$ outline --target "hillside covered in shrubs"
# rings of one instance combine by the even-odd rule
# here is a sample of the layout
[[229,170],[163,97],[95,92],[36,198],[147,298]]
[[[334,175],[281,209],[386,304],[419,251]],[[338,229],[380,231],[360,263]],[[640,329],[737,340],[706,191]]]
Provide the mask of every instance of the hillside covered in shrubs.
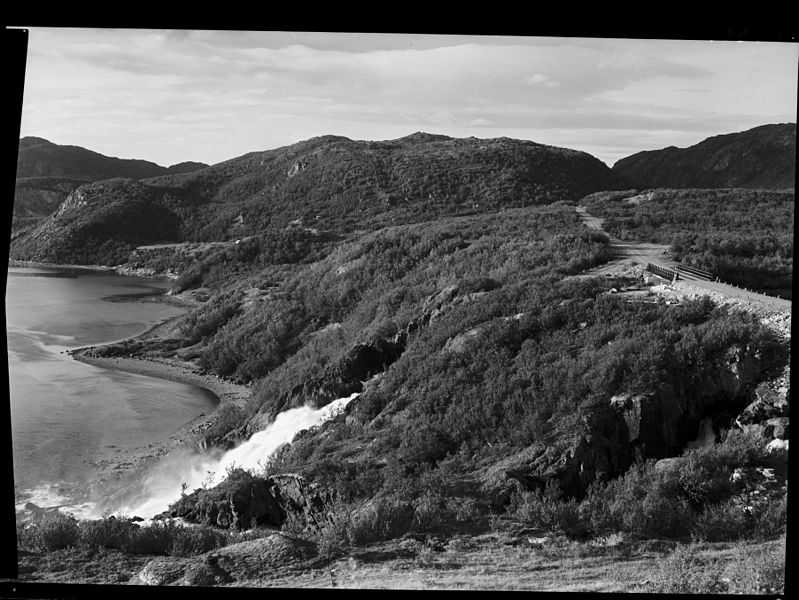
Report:
[[[712,511],[720,511],[718,519],[745,532],[779,530],[780,515],[770,512],[731,521],[741,489],[726,484],[736,467],[765,468],[774,461],[765,448],[766,438],[737,435],[733,421],[753,399],[758,384],[786,364],[788,348],[754,316],[701,298],[676,304],[648,296],[635,301],[616,291],[640,288],[637,278],[584,278],[580,273],[611,258],[606,237],[585,229],[571,204],[555,203],[546,206],[517,208],[486,215],[454,216],[320,241],[320,247],[292,264],[250,260],[222,249],[208,252],[203,268],[176,282],[183,289],[213,291],[209,300],[174,322],[171,339],[112,346],[97,351],[175,356],[194,361],[201,369],[253,385],[253,395],[245,407],[222,406],[215,425],[204,433],[206,446],[232,447],[263,428],[282,410],[307,404],[319,408],[334,399],[360,392],[339,417],[297,437],[269,460],[258,478],[293,472],[333,493],[345,523],[363,505],[387,523],[328,530],[342,544],[395,537],[434,523],[488,522],[490,515],[502,515],[583,536],[618,530],[637,535],[687,536],[706,526]],[[719,439],[729,438],[719,458],[706,449],[683,462],[690,475],[655,470],[655,462],[680,455],[711,420]],[[710,471],[720,478],[716,484],[703,479]],[[640,502],[638,517],[625,516]]]
[[[62,263],[121,264],[137,245],[153,241],[172,242],[214,242],[240,239],[292,224],[335,235],[430,220],[449,215],[487,214],[502,209],[574,201],[593,191],[619,188],[621,182],[602,162],[582,152],[505,138],[485,140],[418,134],[386,142],[355,141],[329,135],[270,151],[253,153],[190,173],[166,175],[137,182],[130,179],[116,179],[113,185],[100,182],[77,189],[64,203],[74,208],[68,215],[61,210],[11,244],[11,258]],[[174,228],[145,234],[139,230],[123,232],[118,222],[130,218],[136,222],[140,217],[153,222],[174,222]],[[147,195],[147,207],[127,199]]]
[[[397,140],[367,143],[329,135],[200,169],[139,180],[118,178],[81,185],[44,222],[13,239],[11,258],[114,265],[176,275],[171,294],[193,299],[192,308],[166,326],[167,337],[148,336],[90,349],[93,357],[134,356],[189,365],[196,371],[250,386],[247,402],[223,404],[194,442],[208,452],[235,447],[292,407],[320,408],[339,398],[354,397],[335,418],[299,434],[250,472],[232,469],[223,485],[188,491],[150,528],[140,528],[130,516],[79,523],[62,517],[19,531],[23,545],[45,550],[69,547],[168,556],[169,581],[230,582],[237,544],[296,544],[320,566],[374,543],[424,540],[426,551],[455,533],[514,535],[514,544],[540,530],[582,541],[617,535],[631,546],[650,539],[700,543],[779,540],[785,531],[787,508],[787,401],[791,391],[768,387],[788,367],[791,345],[754,314],[701,297],[668,300],[650,291],[647,274],[592,276],[590,270],[615,258],[607,234],[586,228],[574,207],[580,201],[617,238],[667,243],[676,258],[741,285],[782,293],[792,284],[793,192],[743,189],[629,189],[629,182],[586,153],[504,138],[478,141],[417,133]],[[737,417],[758,401],[771,409],[743,427]],[[246,519],[256,498],[270,509],[266,520]],[[749,590],[727,579],[699,591]],[[170,515],[195,523],[185,531],[172,525]],[[184,561],[209,551],[202,564]]]

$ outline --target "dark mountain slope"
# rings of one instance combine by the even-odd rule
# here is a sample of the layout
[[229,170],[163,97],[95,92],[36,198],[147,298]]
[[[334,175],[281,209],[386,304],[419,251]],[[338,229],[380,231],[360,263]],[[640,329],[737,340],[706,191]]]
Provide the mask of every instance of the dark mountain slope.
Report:
[[167,168],[148,161],[124,159],[109,157],[78,146],[59,145],[38,137],[27,137],[20,139],[13,213],[15,230],[36,223],[42,218],[52,214],[71,192],[84,183],[114,178],[141,179],[163,174],[188,172],[206,167],[204,163],[184,162]]
[[190,172],[205,168],[210,166],[204,163],[192,161],[187,161],[178,163],[167,168],[168,173],[183,173]]
[[67,177],[92,181],[122,177],[137,179],[151,177],[167,173],[167,168],[145,160],[125,159],[111,157],[77,146],[55,144],[44,139],[27,137],[20,140],[17,169],[17,177]]
[[129,252],[136,245],[172,239],[179,237],[179,221],[176,215],[163,205],[157,190],[130,179],[112,179],[83,185],[69,195],[54,214],[47,218],[36,228],[12,241],[11,257],[74,264],[88,264],[98,262],[115,265],[126,261]]
[[611,168],[615,173],[626,178],[634,185],[640,187],[695,188],[711,188],[734,187],[756,189],[780,189],[795,188],[796,148],[796,123],[785,123],[760,126],[743,132],[714,136],[687,148],[668,147],[661,150],[641,152],[620,160]]
[[[353,141],[342,137],[324,136],[270,151],[252,153],[191,173],[165,175],[141,181],[151,193],[150,207],[159,207],[179,220],[169,241],[219,241],[253,236],[273,227],[284,228],[292,224],[336,234],[435,219],[445,215],[479,214],[514,207],[550,204],[559,200],[575,201],[591,191],[621,188],[620,181],[600,160],[582,152],[506,138],[483,140],[418,134],[386,142]],[[12,254],[35,260],[66,261],[54,246],[74,256],[77,227],[90,223],[105,236],[97,240],[120,246],[121,240],[141,239],[128,233],[124,219],[113,225],[102,221],[108,217],[99,198],[82,204],[71,202],[74,210],[84,213],[70,227],[68,240],[60,229],[62,216],[57,214],[46,224],[46,233],[34,232],[12,248]],[[88,190],[78,189],[86,198],[107,193],[96,186]],[[117,200],[123,200],[127,183],[120,183],[113,189]],[[104,255],[85,255],[92,262],[105,262]]]
[[14,217],[24,217],[41,218],[54,212],[70,192],[87,182],[83,179],[68,177],[28,177],[16,179],[13,213]]
[[17,173],[17,178],[54,177],[64,177],[92,181],[120,177],[139,179],[165,174],[186,173],[210,166],[204,163],[193,161],[186,161],[167,167],[148,161],[135,159],[122,159],[111,157],[77,146],[56,144],[42,138],[34,137],[20,138]]

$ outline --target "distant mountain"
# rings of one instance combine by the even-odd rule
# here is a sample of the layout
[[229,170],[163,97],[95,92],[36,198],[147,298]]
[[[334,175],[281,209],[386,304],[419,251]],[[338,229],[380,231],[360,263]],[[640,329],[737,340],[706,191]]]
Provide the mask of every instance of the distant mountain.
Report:
[[109,157],[81,147],[55,144],[44,139],[27,137],[20,140],[17,169],[17,178],[44,177],[67,177],[92,181],[121,177],[140,179],[164,174],[169,172],[167,168],[145,160],[123,159]]
[[185,173],[195,171],[210,166],[204,163],[191,161],[186,161],[171,166],[166,169],[170,173]]
[[640,152],[620,160],[613,165],[612,169],[615,173],[628,179],[633,186],[649,188],[721,188],[786,189],[795,187],[796,159],[796,123],[785,123],[760,126],[743,132],[714,136],[687,148],[668,147],[661,150]]
[[83,183],[115,178],[141,179],[165,174],[182,173],[207,167],[204,163],[184,162],[167,168],[145,160],[123,159],[109,157],[81,147],[55,144],[45,139],[36,137],[25,137],[20,140],[18,158],[14,208],[13,213],[15,220],[37,220],[52,213],[67,196],[71,192]]
[[[167,174],[135,182],[131,179],[115,179],[113,185],[78,187],[54,216],[12,246],[12,252],[34,260],[70,262],[121,260],[123,248],[152,241],[216,241],[254,235],[269,227],[285,227],[294,222],[319,230],[347,232],[429,220],[446,215],[485,213],[512,207],[548,204],[561,200],[574,201],[591,192],[622,187],[621,180],[603,162],[583,152],[506,138],[479,140],[418,133],[403,138],[380,142],[355,141],[339,136],[319,137],[274,150],[255,152],[196,171]],[[133,223],[146,223],[148,218],[170,223],[168,228],[156,231],[145,227],[132,232]]]

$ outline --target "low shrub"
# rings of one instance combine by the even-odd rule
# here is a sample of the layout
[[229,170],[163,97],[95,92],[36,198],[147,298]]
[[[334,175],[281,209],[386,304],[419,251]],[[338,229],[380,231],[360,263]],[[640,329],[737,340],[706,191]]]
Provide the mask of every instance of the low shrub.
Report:
[[762,539],[772,538],[779,535],[785,534],[787,526],[787,516],[788,508],[787,493],[777,502],[773,502],[767,503],[762,507],[762,511],[755,515],[753,529],[756,536]]
[[145,526],[138,526],[130,532],[122,547],[123,551],[130,554],[141,554],[145,555],[156,554],[164,555],[168,554],[177,530],[180,526],[170,522],[157,521]]
[[183,526],[174,530],[171,541],[168,547],[168,553],[173,556],[187,557],[201,554],[219,547],[225,545],[227,541],[226,534],[211,527],[203,526]]
[[16,525],[16,532],[17,548],[23,550],[32,551],[37,550],[36,527],[35,525],[25,524],[18,522]]
[[747,544],[741,543],[735,548],[735,557],[726,570],[728,582],[728,592],[742,594],[784,594],[786,562],[786,555],[785,538],[783,537],[780,543],[774,543],[767,546],[754,548]]
[[705,510],[694,516],[691,531],[692,537],[697,540],[710,542],[729,541],[739,539],[752,530],[755,520],[739,506],[730,501],[720,503],[706,507]]
[[111,516],[103,519],[79,522],[80,544],[90,548],[99,548],[119,549],[132,554],[165,554],[184,557],[198,555],[228,543],[228,537],[222,532],[208,526],[184,526],[169,522],[157,522],[142,526],[128,519]]
[[445,501],[445,512],[449,515],[457,522],[463,522],[476,520],[482,518],[487,512],[487,507],[475,498],[470,496],[465,497],[448,497]]
[[697,548],[692,544],[679,546],[661,562],[650,580],[650,591],[660,593],[679,594],[690,593],[694,594],[723,593],[728,589],[723,577],[723,571],[718,562],[706,560],[700,557]]
[[510,511],[513,516],[530,525],[553,531],[559,527],[561,507],[560,497],[561,493],[555,484],[549,483],[544,490],[528,491],[519,491],[512,497]]
[[115,549],[122,549],[127,543],[137,526],[131,520],[117,518],[112,516],[103,519],[86,521],[82,521],[79,526],[81,543],[86,546],[92,548],[101,547]]
[[550,481],[543,490],[517,492],[511,501],[511,514],[516,518],[532,526],[552,531],[561,531],[571,535],[582,535],[590,530],[580,513],[580,504],[574,499],[563,499],[561,490],[556,483]]
[[[416,511],[411,503],[405,501],[386,498],[378,498],[366,507],[354,512],[349,530],[351,544],[356,546],[396,538],[411,530],[416,518]],[[427,518],[424,514],[422,518]]]
[[40,522],[29,529],[26,543],[41,551],[51,551],[77,545],[81,536],[77,520],[72,516],[59,513],[58,514],[46,517]]
[[422,531],[428,531],[441,521],[446,512],[445,505],[445,498],[439,493],[431,491],[426,491],[413,501],[414,514],[413,519],[413,528]]

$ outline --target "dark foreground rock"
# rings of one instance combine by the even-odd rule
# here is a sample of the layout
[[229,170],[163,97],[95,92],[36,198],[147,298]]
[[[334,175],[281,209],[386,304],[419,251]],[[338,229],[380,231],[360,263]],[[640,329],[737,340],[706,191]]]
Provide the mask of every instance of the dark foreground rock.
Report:
[[225,481],[210,489],[202,489],[184,496],[170,507],[162,516],[179,517],[191,522],[239,530],[260,526],[280,526],[285,519],[286,514],[277,498],[280,494],[274,490],[273,480],[255,477],[242,470],[236,470]]
[[147,585],[170,585],[209,586],[234,583],[239,581],[267,580],[294,571],[301,570],[305,562],[317,556],[316,544],[277,533],[262,538],[238,543],[191,558],[158,558],[150,562],[130,580],[130,584]]
[[190,522],[240,530],[261,526],[279,527],[290,517],[304,524],[310,530],[318,530],[326,524],[328,508],[333,500],[330,492],[318,484],[310,482],[296,474],[279,474],[264,478],[254,476],[243,470],[236,470],[220,484],[210,489],[203,489],[184,496],[163,513],[161,517],[182,518]]

